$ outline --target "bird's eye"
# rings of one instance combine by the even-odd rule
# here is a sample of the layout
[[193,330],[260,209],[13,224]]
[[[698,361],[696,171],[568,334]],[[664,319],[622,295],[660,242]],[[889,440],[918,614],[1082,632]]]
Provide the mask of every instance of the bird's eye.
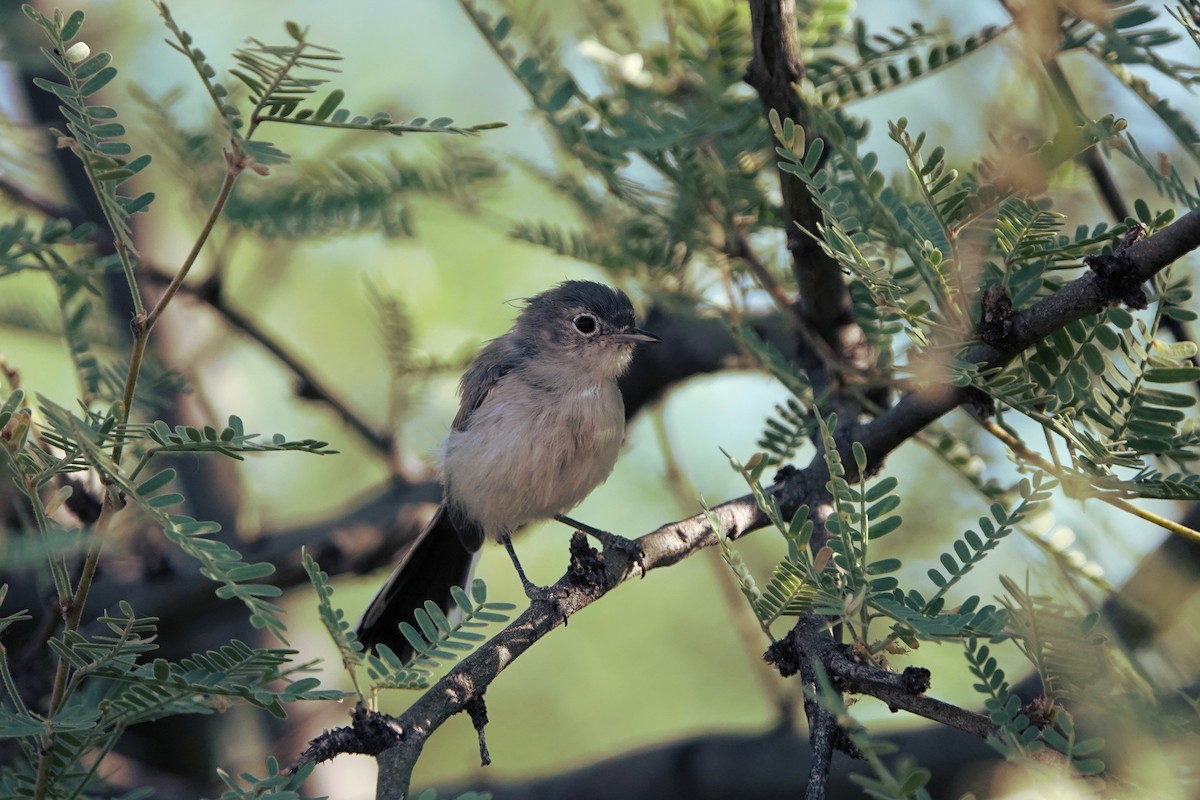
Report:
[[583,334],[588,335],[594,333],[597,328],[597,321],[595,317],[589,314],[580,314],[574,318],[573,322],[576,330]]

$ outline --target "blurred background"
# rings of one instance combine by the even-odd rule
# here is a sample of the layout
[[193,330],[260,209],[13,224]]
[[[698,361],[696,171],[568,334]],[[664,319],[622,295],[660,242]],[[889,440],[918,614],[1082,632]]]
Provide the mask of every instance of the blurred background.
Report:
[[[565,279],[586,278],[621,285],[644,314],[684,296],[718,316],[726,289],[720,269],[698,262],[676,287],[630,271],[616,274],[510,236],[513,226],[532,221],[574,227],[581,220],[538,173],[568,168],[552,134],[459,5],[441,0],[258,3],[176,0],[170,10],[221,74],[248,38],[281,41],[285,18],[309,27],[311,40],[344,53],[335,82],[357,114],[386,110],[397,118],[450,116],[457,124],[507,123],[475,137],[389,136],[275,126],[263,135],[293,155],[293,164],[241,179],[243,223],[219,230],[195,268],[193,288],[220,276],[219,304],[195,292],[181,295],[156,332],[155,358],[184,376],[191,390],[159,411],[169,423],[219,423],[236,413],[250,430],[328,441],[339,455],[274,454],[237,463],[191,459],[177,465],[201,492],[199,518],[217,518],[246,542],[283,535],[294,565],[299,541],[313,536],[318,561],[329,539],[341,554],[380,546],[366,509],[395,489],[395,475],[421,491],[386,523],[412,528],[431,512],[438,451],[455,411],[458,374],[483,341],[507,331],[520,300]],[[416,785],[468,786],[558,774],[632,751],[710,734],[766,735],[801,714],[795,691],[758,660],[765,646],[715,550],[621,587],[529,651],[487,691],[492,767],[479,767],[475,732],[459,717],[435,734],[417,767]],[[721,450],[744,460],[756,451],[764,420],[788,395],[774,380],[731,356],[725,369],[674,383],[638,407],[614,475],[572,515],[609,531],[633,537],[746,491]],[[220,177],[219,142],[204,141],[212,108],[189,63],[162,41],[167,34],[152,4],[138,0],[78,3],[89,15],[81,38],[111,52],[122,75],[105,90],[105,101],[120,108],[135,150],[156,156],[137,186],[158,195],[151,214],[138,216],[135,234],[145,260],[172,272],[191,246]],[[1050,114],[1015,41],[1001,41],[974,55],[969,68],[949,70],[850,107],[872,127],[865,147],[878,151],[885,174],[903,171],[903,153],[886,138],[886,121],[904,116],[963,164],[987,150],[990,136],[1020,132],[1043,137]],[[1145,521],[1056,496],[1052,509],[1036,517],[972,578],[972,590],[990,598],[999,572],[1056,594],[1061,556],[1105,583],[1120,584],[1163,534]],[[324,169],[347,155],[402,162],[447,179],[445,188],[405,193],[383,204],[379,222],[281,237],[247,219],[255,197],[275,180]],[[888,474],[900,476],[906,532],[879,545],[903,555],[909,575],[921,577],[952,535],[973,525],[988,504],[966,486],[949,483],[930,454],[910,443],[889,459]],[[27,388],[69,406],[78,391],[68,351],[56,332],[55,288],[38,274],[7,277],[0,295],[0,353]],[[321,730],[346,723],[346,706],[298,707],[285,727],[242,708],[207,722],[204,746],[160,760],[192,762],[177,787],[202,788],[213,767],[258,769],[267,751],[288,762]],[[585,92],[611,80],[612,59],[593,46],[592,17],[573,4],[518,3],[561,48],[562,62]],[[1010,21],[1001,4],[859,1],[855,13],[877,31],[916,20],[951,36]],[[1063,61],[1088,112],[1129,117],[1146,153],[1177,151],[1170,135],[1108,74],[1081,58]],[[0,15],[0,113],[23,122],[38,114],[22,84],[23,70],[38,74],[38,33],[9,0]],[[4,181],[22,185],[48,208],[80,204],[46,140],[21,143],[13,135],[4,150],[40,151],[39,161],[0,159]],[[290,641],[304,659],[324,659],[323,683],[351,688],[315,612],[312,588],[298,580],[285,596]],[[893,661],[931,668],[935,697],[971,708],[981,703],[957,648],[927,647]],[[567,528],[546,523],[516,541],[534,582],[555,581],[567,564]],[[316,768],[313,788],[339,798],[372,797],[375,765],[369,758],[345,756]],[[1075,226],[1108,218],[1080,170],[1068,166],[1053,176],[1055,207]],[[386,554],[375,554],[370,574],[337,576],[335,600],[355,619],[387,574]],[[677,4],[631,0],[625,6],[648,47],[672,37]],[[478,570],[494,600],[524,600],[503,550],[487,547]],[[872,732],[887,733],[922,725],[868,698],[852,709]],[[785,551],[778,537],[765,531],[739,545],[752,570],[763,576]],[[1017,474],[998,443],[983,441],[987,480],[1008,484]],[[212,159],[209,186],[184,183],[179,152]],[[1150,193],[1144,174],[1119,160],[1115,178],[1131,197]],[[1195,650],[1182,645],[1162,657],[1165,670],[1196,670]],[[1183,608],[1175,641],[1196,643],[1196,616]],[[786,268],[782,242],[762,241],[771,268]],[[734,6],[715,0],[687,5],[714,19]],[[1194,111],[1195,99],[1168,82],[1161,94]],[[999,654],[1013,677],[1026,671],[1012,648]],[[767,310],[769,299],[747,289],[744,308]],[[216,615],[210,632],[218,642],[235,622]],[[381,707],[398,713],[412,698],[396,692]],[[148,753],[167,740],[151,731],[139,740]],[[634,163],[628,173],[654,187],[655,176]],[[962,419],[946,423],[969,439],[979,435]],[[107,333],[113,354],[123,348],[120,329]],[[1159,503],[1158,513],[1177,519],[1184,510]],[[200,636],[177,648],[205,647]]]

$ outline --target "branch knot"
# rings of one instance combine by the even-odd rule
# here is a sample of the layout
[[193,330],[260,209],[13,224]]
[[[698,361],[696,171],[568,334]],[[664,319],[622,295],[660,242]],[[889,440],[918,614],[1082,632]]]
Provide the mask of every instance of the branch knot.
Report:
[[1082,260],[1094,273],[1097,284],[1106,298],[1123,302],[1132,309],[1138,310],[1147,308],[1148,299],[1142,287],[1143,279],[1139,276],[1134,264],[1124,252],[1145,234],[1145,227],[1136,223],[1126,234],[1120,246],[1111,254],[1103,253],[1086,256]]
[[404,739],[404,730],[392,716],[370,710],[360,704],[351,712],[352,726],[329,730],[314,738],[291,766],[287,770],[287,774],[293,774],[308,762],[318,763],[329,760],[343,753],[361,754],[376,756]]
[[1001,284],[993,284],[986,289],[982,295],[980,320],[977,327],[977,334],[983,343],[1002,351],[1007,351],[1011,349],[1013,305],[1006,288]]

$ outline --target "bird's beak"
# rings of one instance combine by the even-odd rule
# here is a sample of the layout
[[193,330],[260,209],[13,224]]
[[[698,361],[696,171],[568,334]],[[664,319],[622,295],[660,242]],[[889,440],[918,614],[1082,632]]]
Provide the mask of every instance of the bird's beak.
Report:
[[610,339],[623,342],[661,343],[662,340],[657,336],[646,331],[636,328],[631,328],[624,331],[609,334]]

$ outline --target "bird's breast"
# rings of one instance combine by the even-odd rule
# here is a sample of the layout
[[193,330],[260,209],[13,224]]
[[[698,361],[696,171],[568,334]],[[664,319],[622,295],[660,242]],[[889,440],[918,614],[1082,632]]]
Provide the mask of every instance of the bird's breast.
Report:
[[548,388],[517,380],[502,380],[471,415],[465,429],[452,432],[447,443],[444,467],[448,498],[462,511],[480,523],[490,536],[513,530],[526,523],[569,511],[608,477],[616,461],[624,432],[624,407],[615,382],[577,387]]

